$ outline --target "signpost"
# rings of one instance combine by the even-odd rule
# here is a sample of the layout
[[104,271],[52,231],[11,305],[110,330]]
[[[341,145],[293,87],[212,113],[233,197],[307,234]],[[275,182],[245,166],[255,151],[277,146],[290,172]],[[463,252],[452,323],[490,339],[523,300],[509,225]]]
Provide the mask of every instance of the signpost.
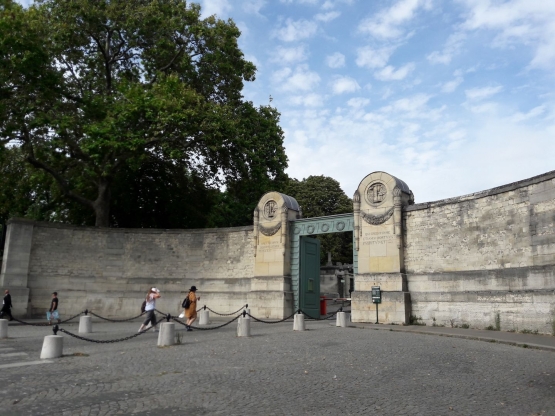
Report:
[[372,286],[372,302],[377,305],[376,306],[376,324],[379,324],[378,313],[378,306],[381,302],[381,290],[380,286]]

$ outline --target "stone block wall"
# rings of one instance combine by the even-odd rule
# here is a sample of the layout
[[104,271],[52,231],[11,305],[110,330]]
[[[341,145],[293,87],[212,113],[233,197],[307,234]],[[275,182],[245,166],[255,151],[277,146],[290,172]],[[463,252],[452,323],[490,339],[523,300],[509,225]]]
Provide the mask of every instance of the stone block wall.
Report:
[[[252,245],[252,227],[240,227],[229,229],[178,230],[123,229],[101,229],[89,227],[76,227],[14,219],[10,224],[15,229],[24,224],[26,232],[31,230],[27,243],[31,247],[27,263],[18,261],[18,268],[3,274],[5,283],[17,286],[16,280],[24,273],[19,269],[26,268],[29,293],[29,316],[42,316],[49,306],[51,291],[58,291],[60,300],[60,311],[63,318],[75,314],[87,308],[105,316],[116,317],[138,316],[143,298],[150,286],[161,289],[162,297],[157,303],[157,309],[174,314],[180,312],[180,305],[190,286],[196,285],[201,298],[199,305],[206,305],[219,312],[233,312],[245,304],[254,272],[254,255]],[[17,257],[9,256],[9,260],[23,256],[24,249]],[[25,245],[19,242],[16,248]]]
[[555,317],[555,171],[530,179],[466,196],[406,207],[404,214],[405,265],[412,306],[412,314],[428,324],[459,325],[466,323],[479,328],[498,325],[504,330],[530,330],[551,334]]

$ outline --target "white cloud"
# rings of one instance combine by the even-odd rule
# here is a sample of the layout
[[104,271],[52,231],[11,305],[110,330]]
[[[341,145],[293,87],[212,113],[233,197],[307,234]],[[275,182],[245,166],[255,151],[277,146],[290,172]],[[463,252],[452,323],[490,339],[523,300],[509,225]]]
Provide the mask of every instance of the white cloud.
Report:
[[325,99],[324,97],[318,94],[312,93],[308,93],[310,94],[305,94],[297,96],[290,97],[290,102],[295,105],[298,105],[308,107],[321,107],[324,105]]
[[381,11],[375,15],[363,20],[359,26],[359,30],[364,33],[367,33],[377,38],[384,39],[390,39],[397,38],[403,35],[405,31],[403,25],[414,18],[415,15],[419,8],[429,9],[431,6],[431,1],[427,0],[401,0],[390,7]]
[[356,97],[358,98],[351,98],[351,99],[347,101],[347,105],[354,108],[361,108],[367,106],[370,102],[370,100],[366,98]]
[[273,73],[273,83],[280,86],[282,91],[310,91],[319,84],[320,78],[317,73],[309,70],[307,65],[299,65],[293,71],[289,68],[284,68]]
[[512,115],[511,118],[514,122],[526,121],[533,118],[537,117],[546,112],[546,107],[545,105],[541,105],[536,107],[535,107],[528,112],[527,113],[523,113],[519,112]]
[[378,80],[385,81],[390,81],[401,80],[405,78],[409,73],[413,71],[415,67],[414,63],[409,63],[401,67],[396,70],[393,66],[389,65],[374,73],[374,75]]
[[385,47],[376,49],[369,46],[368,46],[357,49],[357,54],[356,63],[359,67],[374,68],[381,68],[386,65],[394,50],[394,47]]
[[279,39],[286,42],[291,42],[309,38],[315,34],[317,30],[317,25],[315,22],[306,20],[305,19],[297,20],[296,21],[288,18],[283,26],[275,31],[274,35]]
[[267,4],[266,0],[242,0],[242,6],[243,10],[247,13],[258,14],[260,14],[260,10]]
[[334,8],[334,4],[330,1],[328,0],[324,2],[324,3],[321,7],[322,9],[327,10]]
[[354,92],[360,89],[360,87],[356,80],[350,77],[343,76],[341,77],[336,77],[332,82],[332,90],[333,94],[340,94]]
[[345,64],[345,56],[338,52],[336,52],[331,55],[326,56],[326,64],[331,68],[339,68],[344,66]]
[[485,99],[490,97],[502,91],[504,87],[500,86],[488,86],[490,87],[473,88],[465,90],[465,94],[468,99],[477,101]]
[[468,10],[467,17],[461,27],[469,31],[484,29],[497,31],[498,33],[491,45],[495,47],[509,47],[520,44],[535,50],[534,56],[530,64],[530,68],[555,69],[555,5],[554,1],[534,0],[513,0],[502,2],[494,2],[482,0],[464,0]]
[[213,15],[217,15],[218,18],[225,18],[228,13],[232,10],[232,7],[229,0],[203,0],[201,6],[202,17],[207,17]]
[[331,11],[333,12],[321,13],[315,15],[315,19],[319,21],[326,22],[332,21],[341,15],[341,13],[336,11]]
[[305,61],[308,57],[305,45],[298,45],[300,46],[290,48],[278,46],[272,54],[270,61],[272,62],[279,63],[285,65],[291,65],[289,64]]
[[466,35],[461,32],[457,32],[451,35],[450,35],[445,44],[443,51],[435,51],[427,55],[427,59],[433,64],[449,64],[454,56],[458,54],[463,45]]
[[449,93],[454,92],[459,85],[464,81],[463,77],[459,76],[457,76],[454,80],[446,82],[442,85],[441,91],[445,93]]

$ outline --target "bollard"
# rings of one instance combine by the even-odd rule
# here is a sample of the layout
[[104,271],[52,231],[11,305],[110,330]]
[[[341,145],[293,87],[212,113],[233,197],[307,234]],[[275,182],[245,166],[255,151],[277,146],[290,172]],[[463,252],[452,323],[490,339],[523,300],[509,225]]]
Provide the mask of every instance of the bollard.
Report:
[[293,330],[296,331],[305,331],[305,325],[304,314],[300,313],[294,315],[294,321]]
[[171,322],[159,323],[160,329],[158,337],[158,346],[169,346],[175,344],[175,323]]
[[247,317],[240,317],[238,320],[237,332],[237,336],[240,337],[250,337],[251,335],[250,328],[250,324],[251,320]]
[[[250,310],[249,308],[245,308],[244,311],[246,314],[250,314]],[[244,315],[244,319],[250,319],[250,316],[248,315]]]
[[8,338],[8,320],[4,319],[0,319],[0,339],[3,339]]
[[341,327],[347,327],[347,313],[345,312],[338,312],[337,315],[336,322],[336,326]]
[[199,325],[208,325],[209,323],[209,311],[207,310],[202,310],[200,311],[199,320]]
[[47,335],[44,339],[41,353],[39,358],[43,359],[58,358],[62,356],[63,352],[63,337],[59,335]]
[[79,328],[78,332],[81,333],[92,333],[92,317],[87,315],[88,316],[81,316],[80,319],[79,324]]

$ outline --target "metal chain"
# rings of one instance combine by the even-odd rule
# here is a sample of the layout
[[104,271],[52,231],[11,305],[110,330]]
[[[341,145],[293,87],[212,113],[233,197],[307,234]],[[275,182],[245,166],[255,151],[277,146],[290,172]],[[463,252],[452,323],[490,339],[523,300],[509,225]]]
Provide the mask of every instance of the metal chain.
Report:
[[[50,326],[53,324],[45,323],[31,323],[22,321],[14,317],[13,320],[22,324],[32,326]],[[80,312],[80,313],[58,323],[59,324],[65,323],[74,319],[84,313],[85,312]]]
[[240,314],[234,318],[230,321],[215,327],[201,327],[189,326],[178,319],[174,317],[171,317],[172,320],[184,326],[189,327],[196,330],[212,330],[221,328],[226,326],[230,324],[235,321],[243,315],[241,314]]
[[[229,316],[234,315],[240,312],[240,311],[248,306],[248,304],[244,305],[236,311],[231,313],[219,313],[215,311],[208,307],[205,308],[217,315],[222,316]],[[203,309],[204,307],[198,310],[197,311],[197,312]]]
[[263,323],[270,324],[280,323],[290,319],[298,312],[294,312],[294,313],[287,317],[277,321],[267,321],[257,318],[248,313],[245,314],[247,315],[255,320],[255,321]]
[[94,343],[106,344],[109,343],[115,343],[125,341],[139,336],[145,333],[152,328],[150,326],[149,328],[142,331],[134,334],[130,336],[123,338],[111,340],[96,340],[80,336],[67,331],[62,328],[59,328],[58,330],[71,336],[78,339]]
[[90,314],[101,319],[112,322],[123,322],[130,321],[136,319],[140,317],[146,313],[146,311],[134,317],[125,319],[112,319],[103,317],[91,311],[89,311]]

